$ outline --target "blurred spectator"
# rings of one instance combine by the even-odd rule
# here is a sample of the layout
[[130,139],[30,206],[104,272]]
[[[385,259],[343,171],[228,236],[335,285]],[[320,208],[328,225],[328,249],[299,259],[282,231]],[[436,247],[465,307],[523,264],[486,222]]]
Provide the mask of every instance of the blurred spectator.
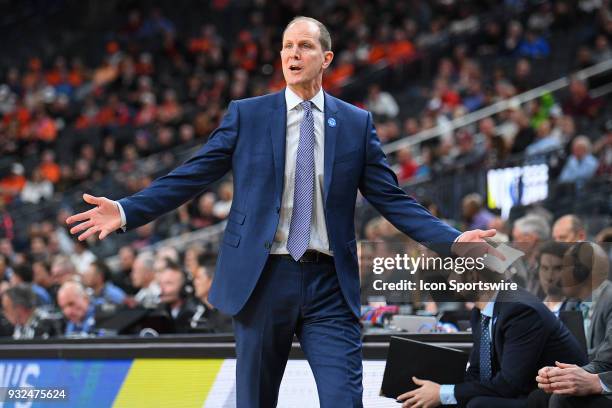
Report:
[[548,120],[543,120],[538,126],[536,132],[536,140],[526,148],[525,153],[526,151],[527,156],[538,156],[561,148],[562,147],[558,139],[553,136],[550,121]]
[[53,193],[53,186],[51,182],[42,178],[42,174],[38,168],[35,168],[32,173],[31,179],[27,180],[21,192],[21,201],[29,203],[38,204],[42,200],[51,200]]
[[380,117],[395,118],[399,112],[399,106],[391,94],[381,90],[379,85],[373,84],[368,89],[368,96],[366,102],[366,108],[374,114]]
[[603,127],[603,134],[601,138],[597,140],[594,146],[593,151],[597,158],[600,164],[598,171],[598,174],[604,175],[608,175],[612,174],[612,119],[606,121]]
[[516,220],[514,224],[512,232],[513,246],[525,253],[518,264],[515,263],[516,273],[516,279],[520,279],[524,280],[523,286],[530,292],[535,295],[540,299],[544,299],[544,293],[540,285],[538,277],[538,247],[544,242],[550,239],[550,226],[544,217],[536,214],[529,214]]
[[565,101],[563,105],[563,113],[576,117],[583,117],[594,118],[599,111],[602,102],[591,97],[588,92],[586,81],[575,78],[571,80],[569,87],[569,96]]
[[219,219],[226,219],[230,211],[231,206],[233,197],[233,186],[231,182],[224,182],[219,186],[218,195],[219,199],[214,205],[212,210],[215,217]]
[[491,221],[496,217],[492,213],[485,208],[482,197],[475,192],[464,197],[462,203],[462,211],[464,219],[467,223],[466,230],[478,229],[487,230]]
[[96,256],[88,248],[88,244],[84,241],[76,240],[74,244],[74,251],[70,258],[76,269],[79,274],[82,274],[89,268],[90,264],[96,260]]
[[565,165],[559,177],[559,182],[574,183],[581,184],[591,179],[595,174],[598,168],[599,164],[596,158],[591,153],[591,141],[585,136],[578,136],[573,140],[571,149],[572,153]]
[[91,263],[87,269],[82,274],[82,281],[83,285],[91,290],[90,299],[93,305],[112,304],[123,304],[126,298],[125,292],[111,282],[110,281],[110,270],[105,262],[98,260]]
[[585,241],[587,237],[585,228],[582,220],[577,216],[573,214],[568,214],[557,219],[553,225],[552,236],[555,241],[568,243]]
[[127,294],[134,295],[137,290],[132,286],[131,279],[131,273],[136,256],[135,250],[131,247],[126,245],[120,248],[119,253],[119,269],[115,272],[111,274],[111,279],[115,285],[121,289]]
[[95,333],[95,310],[94,305],[90,300],[86,290],[80,282],[68,281],[61,285],[57,297],[59,306],[66,320],[66,325],[64,333],[65,336],[79,337],[91,335]]
[[216,198],[214,193],[208,192],[201,195],[197,201],[197,206],[195,214],[192,218],[191,223],[193,229],[198,229],[206,227],[216,223],[220,220],[215,215],[213,210],[214,208]]
[[412,157],[411,149],[407,148],[403,148],[397,152],[397,160],[400,167],[398,175],[398,180],[400,183],[405,182],[411,179],[416,173],[419,167]]
[[536,32],[532,30],[528,30],[526,34],[524,39],[519,43],[518,48],[518,53],[522,56],[536,59],[539,58],[543,58],[547,57],[550,53],[550,46],[547,40],[543,36],[536,34]]
[[28,284],[35,295],[35,305],[38,306],[49,305],[53,303],[51,297],[44,287],[34,283],[33,269],[27,264],[23,264],[15,267],[10,279],[10,285],[14,287],[21,284]]
[[56,287],[54,287],[50,272],[50,268],[49,264],[45,261],[40,260],[36,260],[32,263],[33,279],[33,283],[39,286],[45,290],[49,296],[52,303],[56,304]]
[[562,291],[561,274],[564,254],[568,248],[567,245],[558,242],[548,241],[541,246],[539,252],[539,266],[538,273],[540,285],[545,295],[543,302],[549,309],[558,316],[560,309],[565,298]]
[[78,273],[75,268],[69,257],[64,255],[61,255],[54,258],[51,268],[51,278],[54,285],[60,286],[67,282],[78,278]]
[[2,310],[4,315],[14,327],[13,338],[18,339],[48,338],[61,334],[61,328],[58,321],[52,317],[46,309],[36,308],[36,296],[29,285],[25,284],[20,284],[8,289],[2,296]]
[[190,285],[185,274],[177,264],[171,262],[165,269],[161,271],[158,277],[159,285],[161,289],[160,298],[160,305],[172,318],[174,322],[174,331],[178,333],[184,333],[190,331],[191,327],[191,320],[197,309],[197,304],[193,297],[193,289]]
[[225,315],[208,302],[208,296],[214,275],[214,265],[203,265],[198,267],[194,277],[194,287],[195,295],[200,303],[197,308],[191,319],[190,325],[192,330],[200,332],[232,332],[232,320],[230,316]]
[[155,259],[149,252],[143,252],[138,255],[134,261],[131,273],[131,281],[134,288],[138,289],[138,291],[134,297],[135,301],[146,308],[154,308],[159,304],[160,300],[161,289],[159,284],[156,279],[154,268]]
[[6,210],[4,200],[1,196],[0,199],[0,238],[6,239],[10,241],[14,239],[14,223],[13,219],[8,211]]
[[19,196],[24,187],[26,183],[26,179],[24,176],[24,168],[22,164],[18,163],[14,163],[11,167],[11,173],[7,176],[1,179],[0,180],[0,199],[5,203],[11,203],[15,197]]

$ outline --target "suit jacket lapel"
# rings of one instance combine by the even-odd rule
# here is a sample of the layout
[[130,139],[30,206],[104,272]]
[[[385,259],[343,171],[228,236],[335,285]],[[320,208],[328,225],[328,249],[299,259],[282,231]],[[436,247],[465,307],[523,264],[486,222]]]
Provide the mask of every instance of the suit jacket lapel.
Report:
[[339,129],[341,125],[341,121],[337,118],[337,105],[333,97],[325,93],[324,132],[324,204],[326,203],[332,179],[333,165],[335,157],[335,149],[339,133]]
[[277,205],[280,205],[282,198],[285,162],[286,140],[286,124],[287,114],[284,90],[277,93],[275,103],[270,112],[271,118],[270,130],[269,134],[271,139],[274,160],[276,197],[278,201]]

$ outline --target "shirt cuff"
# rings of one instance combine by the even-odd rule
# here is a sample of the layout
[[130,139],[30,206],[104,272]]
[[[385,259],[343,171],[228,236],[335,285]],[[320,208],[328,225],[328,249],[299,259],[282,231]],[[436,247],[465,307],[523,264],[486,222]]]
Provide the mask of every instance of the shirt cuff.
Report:
[[611,393],[612,391],[610,388],[611,387],[606,386],[606,384],[599,378],[600,383],[602,388],[602,394],[609,393]]
[[114,202],[117,206],[119,210],[121,219],[121,225],[120,227],[124,233],[126,230],[126,225],[127,223],[125,214],[123,209],[121,205],[118,201],[114,201]]
[[457,401],[454,393],[455,387],[455,385],[451,384],[444,384],[440,386],[440,401],[442,405],[450,405],[457,404]]
[[459,242],[458,241],[464,233],[462,233],[458,236],[457,236],[453,242],[455,243]]

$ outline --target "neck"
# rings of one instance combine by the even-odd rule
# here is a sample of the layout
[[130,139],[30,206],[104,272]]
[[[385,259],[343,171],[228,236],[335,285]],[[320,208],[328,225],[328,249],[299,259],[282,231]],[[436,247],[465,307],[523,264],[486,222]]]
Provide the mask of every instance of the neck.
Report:
[[184,302],[182,299],[178,299],[170,305],[171,309],[180,308]]
[[287,85],[291,90],[303,100],[307,101],[311,99],[319,92],[321,88],[322,79],[321,77],[311,83],[305,84]]
[[563,295],[547,295],[544,300],[544,302],[555,303],[559,303],[563,301],[564,299]]
[[589,299],[592,295],[592,293],[604,282],[600,280],[598,281],[592,281],[591,283],[590,279],[586,279],[588,280],[579,288],[578,293],[578,298],[584,301],[585,300]]
[[478,299],[475,303],[475,306],[480,310],[482,311],[491,300],[493,297],[495,292],[491,292],[490,291],[486,292],[482,292],[478,297]]

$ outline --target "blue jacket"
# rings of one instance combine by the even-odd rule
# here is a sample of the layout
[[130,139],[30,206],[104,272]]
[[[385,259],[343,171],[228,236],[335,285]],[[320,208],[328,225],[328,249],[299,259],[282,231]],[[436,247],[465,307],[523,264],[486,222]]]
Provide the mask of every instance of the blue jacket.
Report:
[[[219,127],[213,132],[208,141],[195,155],[169,174],[158,179],[142,191],[119,201],[126,215],[127,229],[136,228],[179,206],[231,170],[233,174],[234,196],[218,258],[216,272],[209,299],[218,309],[233,316],[243,308],[258,281],[269,254],[279,220],[284,175],[286,128],[286,107],[284,91],[277,93],[231,102]],[[460,233],[436,218],[398,187],[397,178],[387,163],[374,127],[371,114],[325,93],[324,192],[324,202],[327,231],[337,273],[343,295],[354,313],[360,315],[359,279],[354,222],[355,204],[358,190],[397,228],[417,241],[429,243],[448,243],[448,248]]]

